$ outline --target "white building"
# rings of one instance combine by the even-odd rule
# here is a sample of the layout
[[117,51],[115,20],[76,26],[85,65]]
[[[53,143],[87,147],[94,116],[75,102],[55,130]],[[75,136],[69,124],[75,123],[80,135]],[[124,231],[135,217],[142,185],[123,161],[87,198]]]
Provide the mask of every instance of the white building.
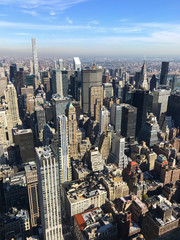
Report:
[[75,72],[76,71],[81,71],[81,62],[79,57],[74,57],[73,60],[73,64]]

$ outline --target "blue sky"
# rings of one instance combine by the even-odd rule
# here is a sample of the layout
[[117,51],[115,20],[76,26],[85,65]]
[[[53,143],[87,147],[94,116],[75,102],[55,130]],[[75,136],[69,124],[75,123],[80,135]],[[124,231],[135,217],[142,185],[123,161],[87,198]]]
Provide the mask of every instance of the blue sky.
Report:
[[8,53],[20,53],[29,54],[31,51],[31,38],[36,37],[39,54],[66,55],[125,55],[176,55],[180,54],[180,0],[150,0],[152,1],[139,0],[71,0],[0,0],[0,55]]

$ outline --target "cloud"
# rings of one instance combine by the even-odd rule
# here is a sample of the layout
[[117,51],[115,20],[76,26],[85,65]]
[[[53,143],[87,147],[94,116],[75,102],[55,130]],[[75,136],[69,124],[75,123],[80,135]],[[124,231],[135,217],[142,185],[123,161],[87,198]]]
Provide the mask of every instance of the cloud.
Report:
[[38,15],[36,11],[32,10],[23,10],[20,12],[27,14],[29,14],[33,16],[37,16]]
[[73,22],[69,17],[66,17],[66,21],[70,24],[74,23]]
[[100,23],[96,20],[93,20],[88,23],[91,25],[98,25]]
[[89,0],[50,0],[52,1],[44,0],[27,0],[29,1],[21,0],[15,0],[17,1],[11,0],[0,0],[0,5],[10,5],[20,9],[20,10],[24,9],[28,9],[28,11],[35,10],[39,13],[41,11],[49,13],[55,13],[53,12],[59,13],[77,4],[82,3]]
[[21,32],[19,33],[15,33],[15,35],[24,36],[29,36],[31,34],[27,33]]

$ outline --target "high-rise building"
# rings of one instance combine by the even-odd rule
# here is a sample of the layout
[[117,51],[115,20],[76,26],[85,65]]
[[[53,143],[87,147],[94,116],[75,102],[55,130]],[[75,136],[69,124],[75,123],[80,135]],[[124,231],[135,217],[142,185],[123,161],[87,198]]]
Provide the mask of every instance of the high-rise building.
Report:
[[161,72],[160,79],[160,85],[167,85],[168,70],[169,66],[169,62],[162,62]]
[[64,63],[63,59],[59,59],[58,61],[59,69],[62,71],[64,68]]
[[38,77],[39,72],[38,61],[37,53],[36,40],[35,38],[32,38],[32,48],[33,62],[33,72],[36,77]]
[[66,116],[62,115],[63,116],[58,116],[58,153],[58,157],[60,172],[60,183],[65,183],[63,182],[71,181],[72,179],[71,159],[70,152],[69,138],[68,127],[68,121]]
[[19,116],[19,110],[18,106],[17,95],[16,90],[13,84],[11,83],[9,83],[6,88],[5,93],[5,99],[8,107],[7,111],[7,115],[8,121],[10,125],[9,127],[13,128],[14,127],[17,125],[21,125],[22,123]]
[[179,127],[180,129],[180,113],[179,115],[180,111],[180,94],[178,93],[174,94],[172,94],[169,96],[168,107],[167,114],[168,116],[172,116],[172,118],[174,121],[175,127],[177,128]]
[[107,131],[107,128],[110,121],[110,112],[106,109],[107,108],[103,106],[100,111],[100,134],[102,134],[102,133]]
[[136,127],[137,112],[137,108],[132,106],[128,104],[121,104],[122,108],[122,117],[121,132],[122,136],[127,137],[125,138],[131,139],[131,138],[135,139]]
[[20,154],[22,163],[31,162],[31,161],[35,161],[34,149],[34,145],[33,134],[31,129],[23,129],[19,130],[15,128],[13,132],[15,145],[19,146]]
[[65,115],[65,110],[68,103],[71,102],[71,99],[67,97],[61,97],[60,95],[56,94],[57,95],[53,95],[52,100],[53,116],[54,123],[55,127],[56,130],[57,128],[57,120],[58,116]]
[[158,80],[154,74],[153,75],[150,81],[150,88],[151,92],[153,92],[155,88],[156,90],[158,86]]
[[146,121],[147,115],[148,113],[152,112],[152,106],[153,98],[152,94],[149,93],[149,91],[141,90],[136,90],[133,94],[132,101],[132,105],[137,108],[137,118],[136,131],[136,135],[137,137],[139,133],[141,129],[141,128]]
[[112,83],[103,83],[103,98],[111,98],[113,95],[113,88]]
[[62,98],[63,96],[63,90],[62,77],[62,73],[60,69],[54,69],[56,70],[52,70],[51,78],[52,94],[59,94]]
[[118,104],[114,104],[116,103],[112,104],[110,112],[110,122],[112,126],[113,126],[115,131],[120,134],[121,134],[121,127],[122,111],[122,106]]
[[36,227],[37,226],[37,222],[40,216],[39,209],[38,192],[38,183],[37,168],[36,164],[34,162],[30,162],[24,166],[26,174],[26,177],[28,192],[29,205],[30,211],[30,215],[31,225],[32,227]]
[[68,77],[68,71],[62,71],[62,82],[63,96],[66,97],[68,96],[69,86],[68,82],[69,84]]
[[147,80],[147,73],[146,68],[146,64],[144,61],[144,63],[141,70],[140,75],[140,87],[143,89],[148,90],[149,88],[149,86]]
[[112,162],[113,162],[122,170],[126,167],[128,163],[128,159],[126,155],[125,154],[125,138],[117,134],[114,134],[112,140],[112,145],[111,152],[109,157],[109,161]]
[[82,103],[83,111],[86,113],[88,113],[89,109],[90,101],[89,103],[90,97],[89,95],[90,91],[90,87],[95,86],[101,86],[102,84],[102,70],[100,69],[92,69],[88,70],[82,70]]
[[79,57],[74,57],[73,60],[73,64],[75,72],[76,71],[81,71],[81,62]]
[[74,106],[73,107],[72,103],[68,103],[67,107],[66,108],[66,113],[68,121],[69,135],[69,139],[70,149],[71,157],[76,158],[78,154],[78,145],[77,134],[77,130],[78,126],[76,118],[76,110]]
[[18,63],[15,64],[11,64],[10,69],[10,80],[13,84],[14,82],[14,76],[15,72],[20,71],[20,69],[24,68],[22,66],[22,64]]
[[41,221],[43,232],[43,239],[46,240],[59,239],[63,239],[62,231],[61,210],[60,182],[59,167],[58,158],[57,154],[51,146],[42,147],[36,148],[37,174],[38,172],[38,183],[39,203],[40,207]]
[[157,117],[158,121],[160,117],[162,113],[163,113],[167,112],[168,100],[168,99],[170,95],[171,90],[167,87],[168,88],[160,88],[156,90],[154,90],[153,95],[153,103],[152,110],[153,114]]
[[95,105],[97,104],[98,100],[99,100],[101,107],[103,104],[103,87],[101,86],[93,86],[91,87],[90,88],[90,107],[89,111],[91,118],[94,118],[95,114]]

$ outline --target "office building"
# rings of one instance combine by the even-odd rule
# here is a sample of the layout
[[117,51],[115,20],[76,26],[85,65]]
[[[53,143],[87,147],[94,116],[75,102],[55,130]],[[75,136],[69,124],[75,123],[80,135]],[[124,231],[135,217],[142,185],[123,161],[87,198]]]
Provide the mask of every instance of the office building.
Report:
[[56,94],[52,96],[52,106],[53,114],[53,118],[55,129],[57,129],[57,120],[58,116],[65,115],[65,110],[68,103],[71,102],[71,99],[67,97],[61,97],[60,95]]
[[72,175],[71,158],[70,151],[69,138],[68,121],[66,116],[62,115],[63,116],[58,116],[58,120],[57,118],[58,124],[58,159],[59,163],[60,183],[62,183],[73,180],[72,179]]
[[168,99],[170,95],[171,90],[168,88],[160,88],[156,90],[154,90],[153,95],[153,103],[152,110],[153,114],[157,117],[158,121],[162,113],[166,113],[167,112],[168,100]]
[[102,84],[102,70],[100,69],[91,69],[89,70],[82,70],[82,102],[83,112],[88,113],[90,105],[89,98],[90,100],[89,92],[90,94],[90,92],[89,88],[93,86],[101,86]]
[[153,92],[155,88],[156,90],[158,86],[158,80],[154,74],[153,75],[150,81],[150,88],[151,92]]
[[145,61],[141,69],[140,76],[140,87],[145,90],[148,90],[149,89],[149,85],[147,81],[147,73],[146,68],[146,64]]
[[35,133],[38,140],[39,138],[39,141],[43,141],[43,131],[44,127],[46,124],[45,110],[44,109],[42,106],[37,106],[36,108],[35,106],[36,120],[36,133]]
[[68,71],[62,71],[62,82],[63,96],[66,97],[68,96],[69,86],[68,82],[69,84],[68,77]]
[[25,169],[27,186],[28,190],[28,197],[29,201],[30,217],[31,225],[32,227],[36,227],[38,223],[38,220],[40,216],[39,208],[38,191],[38,182],[37,167],[35,163],[34,162],[30,162],[27,164],[25,164],[24,169]]
[[13,84],[14,82],[14,76],[15,72],[20,71],[20,69],[24,69],[23,68],[22,64],[18,63],[14,64],[11,64],[10,67],[10,80]]
[[110,121],[110,112],[106,109],[107,108],[103,106],[100,111],[100,134],[102,134],[102,133],[107,131],[107,128]]
[[23,129],[19,130],[17,129],[13,129],[14,140],[15,144],[16,145],[18,146],[20,151],[20,155],[22,163],[26,163],[28,162],[35,161],[34,148],[34,146],[33,133],[31,129]]
[[116,164],[122,171],[126,167],[128,163],[128,159],[124,152],[125,152],[125,138],[116,134],[113,134],[111,148],[111,152],[109,157],[109,161]]
[[103,98],[111,98],[113,95],[113,88],[112,83],[103,83]]
[[7,77],[0,77],[0,87],[1,85],[0,92],[0,101],[3,97],[4,99],[4,92],[8,83],[7,82]]
[[62,73],[60,69],[54,69],[56,70],[52,70],[51,77],[52,95],[53,94],[59,94],[62,98],[63,96],[63,90],[62,77]]
[[180,111],[180,94],[178,93],[174,93],[176,94],[172,94],[169,96],[168,107],[167,114],[168,116],[172,116],[172,118],[174,122],[176,128],[178,128],[179,127],[180,129],[180,114],[178,114]]
[[122,108],[122,115],[121,132],[122,136],[126,137],[128,139],[135,139],[136,127],[137,112],[137,108],[132,106],[128,104],[121,104]]
[[114,127],[114,131],[115,131],[120,134],[121,134],[121,129],[122,113],[122,106],[119,104],[114,104],[116,103],[112,104],[110,112],[110,122],[113,127]]
[[7,104],[8,109],[7,110],[7,118],[9,123],[9,127],[13,128],[14,127],[17,125],[21,125],[22,123],[19,116],[19,110],[18,106],[17,95],[16,90],[13,84],[11,83],[9,83],[6,88],[5,93],[5,100]]
[[90,107],[89,111],[91,118],[94,118],[95,116],[95,107],[98,102],[100,103],[100,109],[103,104],[103,87],[101,86],[93,86],[91,87],[90,88]]
[[32,48],[33,62],[33,73],[37,78],[39,74],[38,60],[37,53],[36,39],[34,38],[32,38]]
[[136,131],[136,135],[137,137],[144,123],[146,122],[147,114],[152,112],[153,95],[150,94],[149,91],[139,90],[135,90],[137,91],[133,92],[132,103],[133,106],[137,108],[137,118]]
[[81,71],[81,62],[79,57],[74,57],[73,60],[73,67],[75,71]]
[[76,118],[76,110],[74,106],[73,107],[72,103],[68,103],[67,107],[66,108],[66,114],[68,122],[69,136],[69,141],[71,157],[76,158],[78,154],[78,147],[77,130],[78,126]]
[[156,117],[152,114],[152,113],[148,115],[146,123],[144,124],[141,131],[140,130],[139,139],[139,143],[142,143],[140,142],[145,141],[148,147],[153,147],[153,145],[158,143],[159,140],[158,139],[159,125],[158,125]]
[[168,70],[169,66],[169,62],[162,62],[161,72],[160,79],[160,85],[167,85]]
[[104,169],[105,162],[103,158],[102,157],[101,153],[99,151],[97,146],[96,148],[94,148],[90,150],[89,149],[88,155],[86,159],[87,165],[88,163],[88,168],[94,172],[101,171],[105,170]]
[[61,71],[64,70],[64,63],[63,59],[59,59],[58,62],[59,68]]
[[62,231],[61,212],[61,208],[60,185],[58,156],[50,145],[45,147],[40,147],[35,149],[36,151],[37,170],[38,176],[38,185],[39,203],[40,207],[41,221],[43,233],[43,239],[46,240],[59,239],[63,239]]

